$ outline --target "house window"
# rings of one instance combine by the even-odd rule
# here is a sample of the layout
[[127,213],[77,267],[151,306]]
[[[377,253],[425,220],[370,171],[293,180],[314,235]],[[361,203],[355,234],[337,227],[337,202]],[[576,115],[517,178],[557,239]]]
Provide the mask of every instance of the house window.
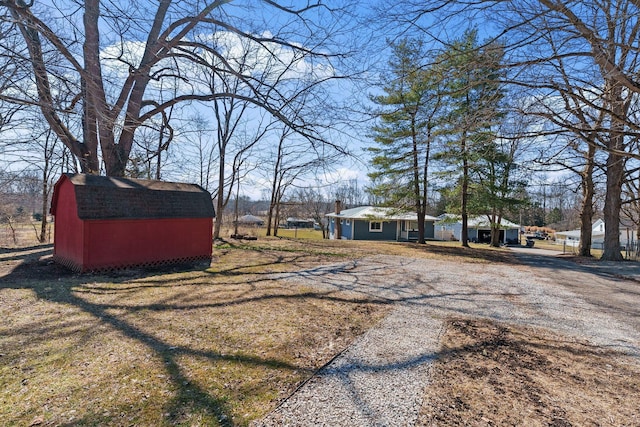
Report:
[[382,222],[378,221],[370,221],[369,224],[369,231],[372,232],[382,232]]
[[340,221],[340,224],[344,224],[344,220],[342,218]]
[[346,225],[349,226],[350,225],[350,221],[348,218],[346,221]]
[[418,221],[405,221],[404,224],[405,230],[403,231],[418,231]]

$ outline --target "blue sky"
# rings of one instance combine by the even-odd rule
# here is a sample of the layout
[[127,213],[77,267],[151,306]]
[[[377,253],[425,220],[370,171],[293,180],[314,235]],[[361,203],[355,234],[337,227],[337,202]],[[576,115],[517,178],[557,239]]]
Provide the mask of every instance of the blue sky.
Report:
[[[380,90],[371,84],[375,82],[379,73],[384,73],[388,57],[387,40],[405,36],[423,36],[436,47],[441,48],[440,42],[454,39],[475,23],[459,15],[452,14],[446,21],[433,21],[433,15],[426,15],[420,20],[421,31],[416,27],[404,27],[399,20],[402,16],[392,16],[400,10],[395,3],[379,2],[380,6],[388,8],[387,13],[376,17],[372,2],[328,2],[333,6],[352,4],[349,9],[352,15],[337,24],[330,24],[330,15],[323,7],[308,13],[316,20],[314,29],[319,37],[323,31],[336,39],[327,49],[336,49],[335,53],[339,50],[349,49],[353,55],[335,63],[337,74],[358,74],[359,79],[355,81],[341,80],[334,83],[329,92],[333,98],[333,102],[347,104],[354,108],[341,114],[340,132],[325,135],[327,139],[346,146],[353,155],[352,159],[344,156],[329,175],[316,177],[322,182],[357,179],[361,187],[366,186],[368,157],[365,148],[373,143],[366,137],[372,123],[364,121],[367,116],[359,112],[368,102],[368,95]],[[256,34],[277,33],[279,29],[288,42],[301,43],[303,38],[297,37],[293,27],[283,25],[286,21],[283,15],[275,14],[266,15],[253,7],[256,3],[248,0],[231,2],[220,9],[223,14],[232,13],[251,18],[251,30]],[[129,30],[131,55],[135,57],[136,35],[142,36],[137,27],[151,17],[144,9],[145,1],[137,3],[114,0],[110,4],[127,10],[135,20],[130,22]],[[58,19],[51,22],[65,23],[59,16],[73,9],[73,2],[57,0],[37,3],[38,7],[49,7],[48,15]],[[240,191],[252,197],[260,197],[265,184],[263,177],[253,174]],[[180,180],[191,176],[184,172],[184,166],[179,165],[172,170],[168,168],[166,178]],[[488,35],[493,27],[487,25],[482,15],[477,15],[477,23],[481,35]],[[174,157],[179,156],[182,149],[178,140],[171,149]],[[124,77],[129,70],[115,68],[113,77]],[[187,123],[194,112],[184,109],[182,121]],[[105,42],[115,42],[119,39],[112,35],[104,38]],[[209,109],[195,108],[206,116],[211,114]],[[51,8],[52,4],[62,5],[59,9]],[[190,78],[190,84],[195,84],[197,78]],[[279,55],[287,55],[285,48]],[[103,22],[103,28],[108,28],[107,24]]]

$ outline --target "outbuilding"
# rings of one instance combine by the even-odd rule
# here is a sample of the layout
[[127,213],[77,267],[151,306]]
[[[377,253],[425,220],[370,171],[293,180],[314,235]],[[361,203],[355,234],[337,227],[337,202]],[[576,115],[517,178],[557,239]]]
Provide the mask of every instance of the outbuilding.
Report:
[[79,174],[63,174],[55,185],[50,213],[55,217],[53,260],[77,272],[117,269],[138,266],[150,266],[211,260],[212,250],[212,219],[215,215],[210,193],[198,185],[191,184]]
[[314,228],[314,224],[315,222],[313,219],[305,218],[288,217],[286,220],[286,227],[289,228]]
[[[438,217],[438,220],[435,225],[435,238],[439,240],[448,240],[461,241],[462,233],[462,220],[458,215],[448,214],[443,214]],[[491,239],[491,224],[487,216],[482,215],[468,218],[467,224],[468,228],[468,239],[473,242],[484,243],[490,243]],[[503,217],[500,224],[499,237],[500,242],[506,244],[519,244],[520,225],[514,223],[504,218]]]
[[237,224],[239,225],[253,227],[262,227],[264,224],[264,220],[260,218],[250,214],[245,215],[241,216],[237,219]]

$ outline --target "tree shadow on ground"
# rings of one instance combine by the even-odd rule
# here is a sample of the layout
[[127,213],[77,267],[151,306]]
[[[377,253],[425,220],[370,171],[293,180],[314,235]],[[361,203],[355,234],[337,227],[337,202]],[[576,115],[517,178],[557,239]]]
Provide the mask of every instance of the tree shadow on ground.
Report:
[[[252,295],[246,292],[225,301],[194,302],[184,306],[170,301],[133,307],[116,303],[96,304],[81,297],[83,292],[125,292],[148,286],[182,286],[179,281],[154,277],[154,275],[167,272],[180,272],[182,268],[142,269],[117,272],[105,275],[77,275],[50,261],[48,250],[43,252],[37,251],[20,259],[21,263],[0,279],[0,289],[29,289],[40,299],[62,305],[70,305],[93,316],[128,337],[150,349],[163,361],[166,373],[175,389],[174,396],[166,403],[167,423],[174,424],[185,422],[185,413],[192,412],[211,415],[222,425],[233,425],[231,409],[225,399],[191,382],[189,375],[178,361],[182,356],[193,356],[212,361],[242,362],[254,366],[274,367],[293,371],[305,369],[282,360],[240,355],[227,355],[215,352],[202,351],[188,345],[176,345],[142,330],[116,313],[122,310],[175,310],[248,304],[271,299],[327,299],[340,302],[389,304],[394,303],[413,304],[436,308],[446,299],[460,299],[471,301],[483,296],[493,299],[484,303],[490,304],[506,295],[498,293],[455,292],[449,293],[416,292],[399,282],[387,293],[380,293],[378,288],[362,281],[367,277],[388,274],[384,262],[360,268],[357,274],[351,274],[359,264],[356,260],[297,271],[288,271],[277,268],[280,264],[301,259],[297,254],[287,258],[275,252],[272,258],[247,265],[231,265],[199,274],[223,279],[242,278],[250,266],[262,270],[271,266],[270,271],[251,272],[251,279],[242,283],[251,290],[277,277],[294,280],[329,281],[328,285],[299,294]],[[404,370],[430,363],[442,354],[426,353],[412,358],[375,365],[356,364],[344,366],[338,371],[327,370],[324,374],[337,375],[348,383],[353,372],[371,372]],[[525,259],[508,254],[487,254],[480,248],[472,252],[476,258],[495,262],[580,271],[580,267],[569,261],[551,261],[546,257]],[[106,422],[100,414],[89,415],[78,423],[97,424]],[[404,282],[417,281],[427,288],[430,278],[404,276]],[[461,252],[458,248],[445,247],[440,253],[452,254]],[[102,287],[93,283],[105,281],[119,286],[113,287]],[[186,282],[193,284],[195,278],[186,278]],[[343,294],[350,292],[358,295],[348,297]]]
[[[139,310],[190,310],[201,307],[218,307],[245,304],[261,300],[284,298],[304,299],[316,297],[312,292],[292,295],[282,294],[247,297],[240,297],[220,302],[212,301],[206,304],[190,304],[183,307],[179,302],[133,306],[93,302],[83,297],[84,292],[100,292],[101,287],[93,284],[104,282],[115,285],[102,289],[109,292],[126,292],[148,286],[174,287],[176,280],[159,278],[164,274],[181,273],[192,271],[202,277],[231,278],[244,275],[243,271],[247,266],[233,266],[212,272],[199,271],[184,265],[158,268],[132,269],[103,274],[77,274],[51,261],[51,249],[46,247],[41,250],[30,248],[31,252],[3,259],[21,262],[0,278],[0,289],[24,289],[32,291],[38,299],[64,306],[72,306],[88,314],[150,350],[163,362],[165,372],[171,383],[175,392],[164,408],[167,423],[173,425],[188,422],[187,414],[196,414],[214,417],[221,426],[233,426],[233,415],[226,398],[218,396],[195,383],[179,361],[183,356],[194,357],[212,362],[226,361],[232,363],[298,372],[314,373],[304,367],[282,360],[243,354],[226,354],[210,351],[203,351],[188,345],[176,345],[127,321],[121,314],[124,309],[128,313]],[[39,332],[43,335],[42,340],[63,338],[65,331],[40,328],[36,320],[31,326],[11,332],[15,334]],[[114,421],[99,414],[87,414],[83,419],[76,419],[72,424],[100,424]],[[253,268],[275,267],[285,259],[277,254],[272,260],[251,264]],[[247,286],[255,286],[270,273],[252,274],[252,279],[244,282]]]
[[40,244],[26,247],[12,248],[4,247],[0,247],[0,254],[9,253],[20,253],[35,250],[44,250],[53,248],[53,243],[47,244]]
[[509,264],[518,263],[513,253],[503,248],[493,248],[488,245],[474,245],[470,247],[464,247],[460,245],[453,245],[431,244],[428,242],[423,245],[415,243],[402,243],[413,250],[428,257],[433,257],[454,260],[458,259],[463,262],[475,262],[501,264]]

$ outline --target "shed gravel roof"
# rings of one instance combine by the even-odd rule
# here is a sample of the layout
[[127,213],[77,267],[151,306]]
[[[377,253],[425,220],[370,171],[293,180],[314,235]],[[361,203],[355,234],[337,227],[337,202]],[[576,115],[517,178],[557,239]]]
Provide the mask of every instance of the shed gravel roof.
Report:
[[[183,183],[100,176],[84,174],[65,174],[66,178],[73,184],[76,196],[78,217],[84,220],[109,219],[149,219],[172,218],[206,218],[215,216],[210,193],[198,185]],[[55,215],[57,197],[53,198],[51,212]]]

